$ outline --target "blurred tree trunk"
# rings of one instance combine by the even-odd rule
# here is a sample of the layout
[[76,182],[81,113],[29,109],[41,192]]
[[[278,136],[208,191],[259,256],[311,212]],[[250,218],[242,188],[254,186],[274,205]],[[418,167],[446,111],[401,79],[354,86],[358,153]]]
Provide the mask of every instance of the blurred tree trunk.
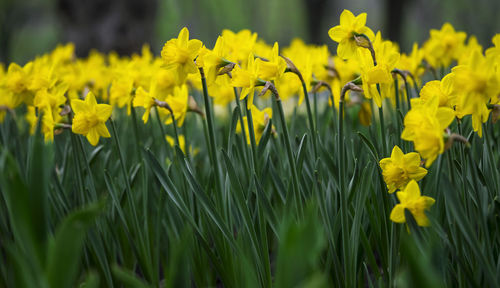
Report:
[[320,44],[324,42],[323,39],[325,38],[323,34],[323,22],[327,6],[328,0],[305,0],[304,3],[306,8],[307,14],[306,16],[308,25],[308,33],[310,38],[310,42],[314,44]]
[[405,9],[408,5],[407,4],[411,1],[407,0],[385,0],[386,7],[385,22],[386,37],[390,40],[395,42],[400,43],[401,38],[401,34],[403,22],[403,16]]
[[84,56],[88,54],[89,50],[94,49],[104,52],[115,51],[121,55],[125,55],[140,51],[143,44],[152,42],[154,32],[158,0],[143,0],[139,1],[133,0],[57,0],[57,8],[63,29],[63,40],[75,43],[77,56]]

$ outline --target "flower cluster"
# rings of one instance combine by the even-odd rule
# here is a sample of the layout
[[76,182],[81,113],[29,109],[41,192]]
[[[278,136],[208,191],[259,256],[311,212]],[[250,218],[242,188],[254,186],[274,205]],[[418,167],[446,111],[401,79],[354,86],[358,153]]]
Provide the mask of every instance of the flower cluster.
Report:
[[[164,123],[183,126],[188,112],[193,111],[203,115],[192,96],[195,91],[206,91],[216,105],[226,106],[244,99],[246,106],[236,127],[238,133],[254,128],[254,133],[246,133],[247,141],[251,145],[250,134],[258,144],[265,128],[272,116],[273,109],[264,101],[256,99],[256,95],[265,97],[270,84],[279,94],[280,100],[299,105],[305,100],[309,106],[309,92],[327,92],[328,104],[338,110],[342,101],[359,108],[359,122],[364,125],[374,125],[372,107],[379,107],[379,124],[383,126],[383,107],[389,105],[404,116],[404,128],[397,131],[401,139],[413,142],[414,152],[404,154],[398,146],[394,147],[391,156],[380,161],[383,176],[390,194],[400,189],[397,195],[401,203],[395,207],[391,219],[396,222],[404,222],[404,209],[409,209],[421,226],[429,223],[422,211],[432,205],[430,198],[421,196],[416,182],[423,178],[428,171],[421,166],[421,156],[427,168],[446,150],[455,119],[471,118],[471,128],[482,138],[483,124],[489,120],[491,111],[500,104],[500,34],[493,37],[493,47],[484,50],[473,36],[468,37],[465,32],[457,31],[448,22],[439,30],[431,30],[429,39],[422,45],[414,44],[409,54],[401,53],[397,44],[384,39],[380,31],[375,32],[366,26],[366,13],[356,15],[345,9],[340,16],[340,23],[328,32],[331,39],[338,43],[336,55],[330,53],[327,45],[309,45],[295,38],[289,46],[281,49],[278,43],[269,45],[248,29],[237,32],[225,30],[218,37],[214,47],[210,49],[197,39],[191,39],[187,27],[183,28],[177,36],[164,44],[160,57],[155,57],[148,46],[144,46],[140,54],[122,57],[113,52],[107,55],[94,51],[86,58],[75,58],[73,45],[58,46],[54,51],[36,58],[23,66],[11,62],[7,69],[0,65],[0,122],[11,112],[24,104],[25,118],[33,133],[38,122],[48,143],[65,128],[70,128],[73,133],[84,135],[93,146],[97,145],[100,137],[110,137],[106,124],[114,109],[125,108],[130,115],[135,108],[141,108],[143,122],[147,123],[152,113]],[[311,116],[310,130],[314,146],[316,134]],[[185,151],[183,135],[178,135],[177,141]],[[356,87],[346,94],[343,87]],[[404,85],[397,81],[401,75]],[[430,76],[434,79],[425,83]]]

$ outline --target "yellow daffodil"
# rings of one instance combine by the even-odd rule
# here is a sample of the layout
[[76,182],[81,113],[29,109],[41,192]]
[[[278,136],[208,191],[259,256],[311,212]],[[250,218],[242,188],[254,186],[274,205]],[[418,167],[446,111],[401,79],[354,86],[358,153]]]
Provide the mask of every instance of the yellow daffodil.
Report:
[[22,98],[18,95],[0,86],[0,123],[3,123],[6,114],[8,109],[14,109],[20,105],[22,101]]
[[400,190],[404,189],[410,180],[420,181],[427,173],[427,169],[420,167],[421,162],[419,153],[413,152],[404,154],[398,146],[395,146],[392,151],[390,158],[384,158],[379,162],[384,180],[387,186],[389,193],[392,193],[399,189]]
[[[172,94],[167,96],[163,101],[169,105],[172,110],[178,127],[182,127],[188,108],[188,102],[189,98],[187,85],[183,84],[185,85],[175,87]],[[173,121],[169,111],[164,108],[158,110],[162,116],[163,114],[165,119],[165,124],[171,124]]]
[[468,64],[456,66],[452,69],[454,90],[457,96],[457,100],[456,107],[457,115],[460,119],[466,115],[472,115],[472,126],[481,138],[482,135],[482,123],[486,122],[489,116],[490,111],[487,106],[491,98],[497,96],[500,92],[500,81],[495,71],[495,63],[487,59],[481,52],[477,50],[473,52]]
[[497,64],[500,63],[500,34],[496,34],[492,39],[492,43],[494,44],[494,47],[491,47],[487,49],[485,53],[487,58],[492,59],[492,60],[497,62]]
[[161,56],[167,68],[174,67],[176,69],[180,79],[185,79],[188,74],[197,72],[197,68],[194,62],[202,46],[202,41],[195,39],[189,39],[189,31],[185,26],[180,32],[177,38],[172,39],[166,42],[161,52]]
[[[315,58],[312,54],[313,50],[300,39],[294,39],[289,47],[283,50],[283,55],[291,60],[302,76],[306,87],[306,91],[310,91],[311,86],[311,82],[313,78],[313,67],[314,65],[313,60],[319,58]],[[305,96],[303,89],[302,84],[296,75],[291,75],[295,77],[288,77],[288,81],[291,83],[285,84],[290,89],[295,87],[297,91],[293,91],[294,94],[299,93],[299,99],[298,104],[299,106],[304,102]],[[277,81],[276,84],[278,91],[282,91],[283,81]]]
[[89,92],[84,100],[74,99],[71,102],[71,107],[75,115],[73,119],[72,129],[73,133],[85,135],[91,145],[96,146],[100,137],[110,138],[110,135],[105,123],[110,118],[112,111],[112,106],[107,104],[97,104],[96,98],[92,92]]
[[241,65],[245,66],[249,54],[253,53],[257,38],[257,33],[253,33],[247,29],[242,30],[236,33],[225,28],[222,32],[222,37],[224,38],[225,46],[229,55],[228,60]]
[[348,59],[356,56],[356,50],[359,49],[354,36],[360,34],[365,34],[372,41],[374,34],[371,29],[365,26],[367,14],[366,13],[362,13],[355,17],[352,12],[348,10],[343,10],[340,16],[340,24],[330,29],[328,33],[332,40],[339,43],[337,48],[337,52],[338,56],[344,59]]
[[393,222],[400,223],[406,223],[405,208],[409,210],[419,226],[429,226],[430,224],[425,212],[427,210],[435,203],[434,199],[430,197],[421,195],[420,188],[415,180],[411,180],[403,191],[400,191],[396,193],[398,200],[401,202],[395,206],[391,212],[390,218]]
[[279,56],[279,49],[278,42],[275,43],[272,49],[272,53],[271,57],[268,61],[264,61],[261,59],[257,59],[256,62],[258,73],[260,78],[264,80],[275,80],[281,78],[285,72],[287,65],[284,59]]
[[406,115],[404,119],[404,129],[402,133],[401,138],[408,141],[413,141],[415,149],[426,161],[426,168],[430,166],[438,156],[444,152],[444,131],[451,123],[455,117],[455,112],[451,108],[443,107],[439,107],[439,97],[436,96],[423,103],[420,99],[412,99],[412,109]]
[[[381,108],[382,102],[382,97],[388,97],[393,94],[393,80],[391,72],[395,67],[400,57],[399,53],[393,43],[389,41],[382,40],[380,32],[378,32],[373,43],[373,47],[376,55],[377,65],[374,65],[370,51],[368,49],[358,50],[358,58],[360,59],[361,69],[361,76],[363,84],[364,95],[369,99],[373,99],[377,106]],[[381,91],[378,91],[377,84],[379,85]]]
[[430,81],[426,83],[420,92],[420,99],[425,102],[434,97],[438,97],[439,101],[439,107],[448,107],[453,108],[456,104],[455,94],[453,90],[453,74],[447,74],[441,81],[437,80]]
[[225,42],[223,37],[219,36],[212,51],[206,48],[202,48],[199,56],[197,59],[197,64],[203,67],[205,72],[207,85],[211,85],[215,81],[222,66],[227,62],[226,57],[228,57],[227,49],[225,47]]
[[425,71],[425,67],[423,66],[422,62],[424,58],[424,51],[418,47],[418,43],[414,43],[410,54],[401,54],[401,56],[398,65],[397,63],[397,68],[401,70],[405,70],[410,72],[418,82],[418,81]]
[[231,85],[235,87],[241,87],[240,100],[242,100],[248,96],[247,104],[249,108],[253,106],[254,93],[255,89],[255,85],[258,79],[258,67],[255,62],[254,54],[249,54],[247,59],[246,70],[238,66],[235,67],[232,73],[233,79],[232,77]]
[[145,110],[142,119],[144,123],[147,123],[148,119],[149,119],[150,111],[154,104],[154,100],[150,93],[144,90],[141,85],[136,91],[135,96],[133,100],[133,107],[143,107]]
[[424,43],[423,47],[425,60],[434,68],[448,67],[453,60],[457,60],[462,49],[467,35],[463,32],[456,32],[453,26],[449,23],[445,23],[440,30],[432,29],[430,31],[430,38]]

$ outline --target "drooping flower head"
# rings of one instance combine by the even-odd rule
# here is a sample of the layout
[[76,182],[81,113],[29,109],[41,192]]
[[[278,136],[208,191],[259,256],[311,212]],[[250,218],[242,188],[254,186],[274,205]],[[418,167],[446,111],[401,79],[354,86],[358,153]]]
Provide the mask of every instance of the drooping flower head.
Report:
[[457,99],[456,108],[458,117],[461,118],[467,115],[472,115],[472,126],[481,138],[482,135],[482,123],[485,123],[488,119],[490,111],[487,106],[491,98],[497,96],[500,92],[500,81],[495,71],[495,63],[487,59],[481,52],[476,50],[473,53],[468,63],[454,67],[451,72],[454,76],[454,89]]
[[359,46],[358,46],[354,37],[355,35],[364,34],[371,40],[374,38],[374,34],[372,30],[365,26],[367,14],[366,13],[362,13],[355,17],[352,12],[348,10],[343,10],[340,17],[340,24],[330,29],[328,33],[332,40],[339,43],[337,48],[337,52],[338,56],[344,59],[348,59],[354,57]]
[[246,70],[236,65],[233,71],[233,77],[231,83],[232,86],[242,88],[240,96],[240,100],[242,100],[248,96],[247,104],[249,109],[253,106],[253,102],[255,87],[255,85],[258,79],[258,66],[256,65],[254,56],[251,52],[248,56],[246,66]]
[[449,23],[445,23],[440,30],[432,29],[430,31],[430,38],[424,43],[423,47],[425,60],[434,68],[448,67],[453,60],[457,60],[463,47],[465,40],[467,36],[466,33],[459,31],[455,31],[454,27]]
[[444,131],[453,121],[455,117],[455,111],[447,107],[439,107],[439,98],[437,95],[424,103],[420,98],[413,98],[411,102],[412,109],[406,115],[404,119],[404,129],[402,133],[401,138],[408,141],[413,141],[415,149],[426,161],[426,168],[430,166],[438,156],[444,152]]

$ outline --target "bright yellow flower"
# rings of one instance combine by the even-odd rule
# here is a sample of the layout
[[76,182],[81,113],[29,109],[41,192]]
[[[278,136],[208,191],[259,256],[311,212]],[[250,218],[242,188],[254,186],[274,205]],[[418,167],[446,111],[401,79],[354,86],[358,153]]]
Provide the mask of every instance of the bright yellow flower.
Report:
[[204,47],[201,49],[200,54],[197,59],[197,64],[203,67],[205,72],[207,85],[211,85],[216,79],[221,68],[224,64],[228,56],[227,49],[225,46],[225,42],[223,37],[219,36],[213,49],[210,50]]
[[[400,56],[396,46],[392,42],[383,40],[382,39],[380,32],[378,32],[373,43],[373,47],[376,55],[377,65],[375,66],[370,52],[368,49],[358,50],[358,58],[360,59],[361,69],[361,76],[363,84],[364,95],[369,99],[373,99],[377,106],[381,108],[382,102],[382,97],[388,97],[393,94],[392,89],[394,81],[391,72],[395,68]],[[377,88],[378,83],[380,88],[380,94]]]
[[35,95],[34,102],[34,106],[40,109],[47,107],[51,108],[54,112],[58,113],[60,109],[59,108],[60,106],[65,104],[67,100],[65,94],[68,88],[68,84],[61,83],[49,90],[44,88],[37,91]]
[[[187,85],[183,84],[185,85],[175,87],[172,94],[168,95],[163,101],[167,103],[173,111],[176,122],[178,127],[182,127],[188,108],[188,102],[189,98]],[[169,111],[164,108],[158,110],[162,116],[163,114],[165,119],[165,124],[171,124],[173,121]]]
[[487,58],[492,59],[498,63],[500,63],[500,34],[496,34],[492,39],[492,43],[494,44],[494,47],[491,47],[487,49],[485,53]]
[[500,92],[500,81],[495,71],[495,63],[483,56],[481,52],[476,50],[473,53],[470,59],[466,65],[460,65],[453,68],[452,73],[454,76],[454,90],[457,96],[457,101],[456,106],[457,116],[461,118],[466,115],[472,115],[472,124],[474,131],[476,131],[481,138],[482,134],[482,124],[487,121],[490,111],[487,107],[487,105],[492,97],[496,97]]
[[439,107],[448,107],[453,108],[456,104],[456,99],[453,89],[453,74],[447,74],[441,81],[437,80],[430,81],[426,83],[420,92],[420,99],[425,102],[434,97],[438,97],[439,101]]
[[426,161],[426,167],[429,167],[438,156],[444,152],[444,131],[453,121],[455,117],[455,112],[451,108],[443,107],[439,107],[439,98],[436,96],[423,103],[419,98],[411,100],[412,108],[406,115],[404,119],[404,123],[405,127],[402,133],[401,138],[408,141],[413,141],[415,149]]
[[394,222],[399,223],[406,223],[405,208],[409,210],[419,226],[429,226],[430,224],[428,219],[424,211],[431,209],[429,208],[436,202],[433,198],[426,196],[421,196],[420,188],[415,180],[411,180],[403,191],[400,191],[396,193],[398,200],[399,198],[400,203],[395,206],[392,211],[390,215],[390,219]]
[[447,67],[450,65],[453,60],[457,60],[462,49],[467,35],[463,32],[456,32],[452,25],[449,23],[445,23],[440,30],[432,29],[430,31],[430,39],[424,43],[423,48],[426,61],[434,68]]
[[467,45],[464,45],[459,53],[458,60],[457,58],[458,65],[463,65],[469,63],[473,54],[476,52],[483,53],[483,48],[478,42],[476,37],[474,36],[470,36],[468,40]]
[[214,83],[208,87],[209,94],[213,99],[215,105],[226,106],[230,103],[235,99],[234,89],[231,85],[231,80],[228,75],[222,75],[217,77]]
[[154,104],[154,100],[150,93],[144,90],[141,85],[136,91],[135,96],[133,100],[133,107],[143,107],[145,110],[142,119],[144,123],[147,123],[148,119],[149,119],[150,111]]
[[265,80],[275,80],[281,78],[285,72],[287,65],[285,61],[279,54],[279,49],[278,42],[275,43],[272,49],[272,54],[270,59],[267,59],[270,61],[264,61],[261,59],[257,59],[256,61],[259,77]]
[[[22,100],[22,98],[18,95],[2,87],[0,87],[0,106],[4,106],[6,108],[10,109],[14,109],[21,104]],[[2,108],[0,110],[0,123],[3,123],[4,119],[5,116],[7,112],[6,109]]]
[[[272,110],[269,106],[261,111],[256,106],[252,106],[251,109],[253,123],[255,139],[257,146],[259,143],[261,138],[267,124],[272,117]],[[243,121],[245,124],[247,143],[249,145],[251,144],[248,125],[246,116],[244,116]],[[241,133],[242,129],[239,121],[236,128],[236,133]]]
[[109,97],[109,102],[111,105],[115,105],[121,108],[127,105],[127,115],[130,115],[131,111],[132,98],[133,82],[132,78],[130,77],[128,73],[122,73],[122,77],[119,77],[111,82]]
[[358,47],[354,38],[355,34],[365,34],[372,41],[374,34],[371,29],[365,26],[367,14],[366,13],[362,13],[355,17],[352,12],[348,10],[343,10],[340,16],[340,24],[330,29],[328,33],[332,40],[339,43],[337,48],[337,52],[338,56],[344,59],[348,59],[356,56],[356,51]]
[[247,59],[246,70],[236,65],[232,73],[233,79],[232,77],[231,85],[234,87],[241,87],[240,100],[243,100],[248,94],[248,108],[253,106],[254,93],[255,89],[255,85],[258,79],[258,67],[255,62],[254,54],[249,54]]
[[[305,83],[306,91],[310,91],[311,86],[311,82],[313,78],[313,67],[315,63],[312,61],[318,59],[312,55],[314,51],[300,39],[293,39],[290,47],[283,49],[283,55],[291,60],[300,72]],[[299,93],[299,98],[298,105],[301,105],[305,98],[303,89],[302,84],[296,75],[291,75],[295,77],[287,77],[291,83],[283,83],[283,81],[277,81],[276,86],[279,92],[285,90],[280,86],[289,86],[284,89],[290,89],[296,86],[296,91],[294,91],[294,94]],[[326,61],[323,65],[327,65]],[[291,79],[295,78],[295,80]],[[282,99],[286,99],[286,97]]]
[[100,137],[110,138],[110,135],[105,123],[110,118],[112,111],[112,106],[107,104],[97,104],[96,98],[92,92],[88,92],[85,100],[75,99],[71,100],[71,108],[75,114],[73,120],[72,129],[73,133],[85,135],[91,145],[96,146]]
[[32,62],[30,62],[23,67],[21,67],[15,63],[11,63],[8,68],[5,79],[4,78],[5,83],[5,87],[10,91],[17,94],[21,94],[27,90],[31,80],[29,76],[31,71],[32,66]]
[[236,33],[225,28],[222,32],[222,36],[225,41],[225,46],[229,55],[228,60],[241,65],[245,65],[249,54],[253,52],[256,43],[257,37],[257,33],[253,33],[247,29],[242,30]]
[[189,31],[185,26],[180,32],[177,38],[172,39],[166,42],[161,52],[161,56],[164,62],[167,66],[167,68],[175,67],[180,78],[183,82],[187,75],[193,73],[197,73],[197,68],[194,62],[202,46],[202,42],[200,40],[194,39],[189,40]]
[[408,55],[406,54],[402,54],[399,62],[397,66],[400,70],[404,70],[409,71],[413,75],[417,82],[422,75],[425,71],[425,68],[422,63],[424,56],[424,51],[418,47],[418,43],[414,43],[412,48],[412,52]]
[[388,192],[392,193],[399,189],[400,190],[404,189],[411,180],[419,181],[427,174],[427,170],[419,165],[421,162],[419,153],[413,152],[404,154],[398,146],[395,146],[392,151],[391,157],[380,160],[380,165],[385,183],[387,184]]
[[54,136],[54,127],[56,123],[56,122],[53,116],[54,113],[52,112],[50,107],[43,108],[43,112],[41,126],[41,131],[44,135],[44,138],[45,142],[53,142]]

